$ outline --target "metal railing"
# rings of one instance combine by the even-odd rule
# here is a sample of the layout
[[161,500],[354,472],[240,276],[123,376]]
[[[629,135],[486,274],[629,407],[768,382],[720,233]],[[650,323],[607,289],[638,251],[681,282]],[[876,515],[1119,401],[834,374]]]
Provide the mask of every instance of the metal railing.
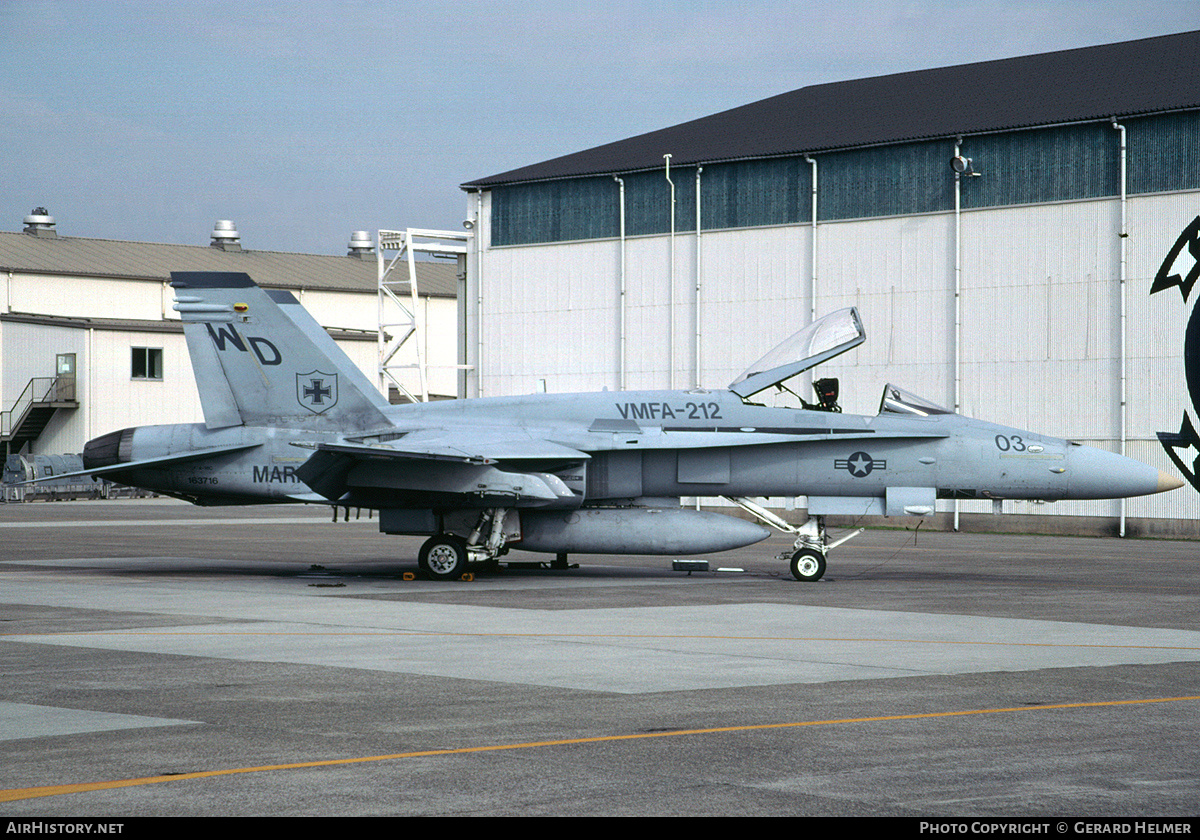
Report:
[[0,412],[0,437],[7,438],[11,437],[15,429],[19,427],[27,411],[36,404],[56,401],[58,394],[58,385],[60,377],[34,377],[29,382],[10,410]]

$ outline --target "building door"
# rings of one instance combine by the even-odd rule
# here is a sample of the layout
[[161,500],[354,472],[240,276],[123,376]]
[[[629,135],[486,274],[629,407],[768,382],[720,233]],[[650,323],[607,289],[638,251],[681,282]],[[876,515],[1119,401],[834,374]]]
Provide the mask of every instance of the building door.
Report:
[[68,354],[58,354],[56,358],[56,381],[54,401],[59,402],[76,400],[76,354],[70,353]]

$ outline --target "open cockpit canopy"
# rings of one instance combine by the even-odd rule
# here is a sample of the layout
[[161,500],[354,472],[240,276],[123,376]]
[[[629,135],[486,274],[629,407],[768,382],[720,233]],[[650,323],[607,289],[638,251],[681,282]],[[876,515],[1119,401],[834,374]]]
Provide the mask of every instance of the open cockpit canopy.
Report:
[[853,348],[865,341],[865,331],[856,308],[850,307],[829,314],[797,332],[774,348],[751,366],[729,385],[729,390],[744,399],[795,376]]
[[924,416],[952,414],[952,411],[889,383],[884,388],[879,411],[880,414],[898,414],[912,416]]

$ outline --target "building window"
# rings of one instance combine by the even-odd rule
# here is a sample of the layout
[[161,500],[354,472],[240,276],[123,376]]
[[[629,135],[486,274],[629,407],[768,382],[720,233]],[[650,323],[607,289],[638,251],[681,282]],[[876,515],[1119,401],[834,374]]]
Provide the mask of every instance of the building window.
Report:
[[133,379],[154,380],[161,381],[163,377],[163,349],[157,348],[133,347],[132,352],[132,361],[131,370]]

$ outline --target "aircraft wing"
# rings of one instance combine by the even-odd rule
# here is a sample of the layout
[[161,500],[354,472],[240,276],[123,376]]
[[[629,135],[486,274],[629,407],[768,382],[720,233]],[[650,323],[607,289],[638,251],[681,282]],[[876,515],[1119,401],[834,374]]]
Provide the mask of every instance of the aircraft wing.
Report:
[[398,441],[374,444],[341,443],[337,444],[320,443],[313,445],[317,451],[337,453],[357,459],[392,460],[428,459],[480,464],[492,464],[502,461],[545,462],[566,462],[587,460],[590,456],[585,452],[548,441],[528,439],[467,441],[461,440],[432,439],[432,440]]
[[410,441],[405,439],[371,444],[347,443],[317,443],[310,446],[317,451],[296,471],[296,476],[321,496],[336,501],[352,486],[377,488],[397,495],[449,499],[492,499],[535,504],[571,499],[577,495],[559,476],[540,470],[586,461],[588,453],[548,441],[529,439],[501,439],[485,436],[434,437]]

